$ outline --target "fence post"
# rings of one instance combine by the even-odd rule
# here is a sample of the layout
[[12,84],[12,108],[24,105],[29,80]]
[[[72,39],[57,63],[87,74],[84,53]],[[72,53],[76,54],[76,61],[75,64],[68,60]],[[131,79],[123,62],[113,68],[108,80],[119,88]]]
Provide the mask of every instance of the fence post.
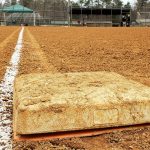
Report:
[[68,26],[72,25],[71,24],[70,19],[71,19],[70,14],[70,0],[68,0]]
[[36,26],[36,15],[34,10],[33,15],[33,17],[34,21],[33,19],[34,23],[34,26]]
[[6,21],[6,15],[4,11],[4,20],[5,26],[7,24]]

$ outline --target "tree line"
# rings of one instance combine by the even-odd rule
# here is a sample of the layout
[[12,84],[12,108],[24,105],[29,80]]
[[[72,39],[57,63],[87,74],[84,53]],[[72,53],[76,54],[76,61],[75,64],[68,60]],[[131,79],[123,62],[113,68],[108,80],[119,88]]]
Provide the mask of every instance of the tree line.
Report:
[[[71,1],[71,3],[73,7],[92,7],[90,6],[97,7],[104,7],[102,8],[111,7],[124,7],[131,8],[131,6],[130,2],[127,2],[124,6],[122,0],[79,0],[76,2],[75,2],[72,0]],[[45,6],[43,5],[47,6],[49,3],[49,5],[53,3],[57,3],[58,5],[58,3],[62,4],[62,3],[66,4],[68,3],[67,1],[69,0],[19,0],[19,3],[27,7],[33,7],[34,5]],[[13,5],[17,3],[17,0],[5,0],[5,1],[4,5],[6,6]]]
[[14,5],[18,3],[26,7],[28,7],[32,9],[41,10],[48,10],[49,8],[50,7],[55,5],[56,6],[67,6],[67,0],[18,0],[20,1],[14,0],[5,0],[5,3],[4,4],[0,3],[0,5],[1,7]]
[[[68,5],[68,0],[18,0],[20,1],[14,0],[5,0],[4,6],[8,6],[13,5],[17,3],[19,3],[24,6],[34,9],[39,10],[45,10],[50,9],[50,7],[55,5],[56,6],[64,7]],[[130,3],[131,2],[128,2],[125,4],[124,5],[122,0],[78,0],[76,3],[74,0],[70,0],[72,7],[83,7],[87,8],[93,6],[91,7],[112,8],[121,8],[119,7],[128,8],[133,8]],[[137,1],[134,6],[134,10],[138,10],[137,11],[144,7],[146,6],[144,5],[150,6],[150,2],[147,0],[137,0]],[[0,4],[0,7],[2,7],[2,4]]]
[[131,8],[131,6],[130,2],[128,2],[124,5],[122,0],[80,0],[77,2],[72,1],[72,5],[75,7],[81,7],[79,6],[86,7],[92,7],[90,6],[94,7],[109,8],[115,7],[118,8],[123,7],[127,8]]

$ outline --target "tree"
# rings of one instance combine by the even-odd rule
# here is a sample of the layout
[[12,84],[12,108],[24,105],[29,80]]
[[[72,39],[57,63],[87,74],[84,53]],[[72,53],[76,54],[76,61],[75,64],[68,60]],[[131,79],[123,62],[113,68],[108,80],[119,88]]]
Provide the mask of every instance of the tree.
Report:
[[102,1],[100,0],[95,0],[94,3],[95,7],[102,7]]
[[80,0],[77,2],[81,5],[79,6],[83,6],[83,5],[85,2],[85,0]]
[[118,7],[119,8],[123,6],[123,2],[120,0],[114,0],[113,5],[114,7]]
[[14,5],[18,2],[16,0],[11,0],[11,5]]
[[91,3],[91,0],[85,0],[84,3],[85,8],[86,7],[90,7]]
[[131,8],[131,6],[130,2],[127,2],[124,6],[124,8]]
[[112,4],[112,0],[101,0],[102,2],[102,6],[105,7],[110,7]]
[[4,6],[8,7],[8,6],[12,5],[11,4],[10,0],[5,0]]
[[34,1],[32,0],[20,0],[21,5],[25,6],[26,7],[30,7],[32,2]]
[[71,1],[72,5],[72,7],[80,7],[78,3],[73,1]]
[[143,7],[147,4],[148,0],[137,0],[136,5],[136,7],[138,11],[142,9],[143,9]]
[[3,7],[2,3],[0,1],[0,9],[4,8]]

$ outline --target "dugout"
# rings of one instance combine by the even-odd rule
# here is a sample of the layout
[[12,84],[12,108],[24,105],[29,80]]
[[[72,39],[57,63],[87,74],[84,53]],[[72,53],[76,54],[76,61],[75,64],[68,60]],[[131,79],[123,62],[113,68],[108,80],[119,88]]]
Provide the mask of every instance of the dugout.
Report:
[[0,14],[1,12],[2,16],[0,20],[1,25],[13,25],[28,24],[32,22],[32,25],[35,25],[35,21],[38,16],[37,15],[32,9],[25,7],[19,4],[15,4],[17,5],[8,6],[10,7],[5,7],[1,9],[0,10]]
[[[72,25],[79,25],[96,26],[121,26],[122,22],[123,15],[124,16],[131,16],[130,13],[131,12],[130,9],[126,8],[72,8],[70,12],[71,20]],[[130,18],[127,19],[130,21]]]

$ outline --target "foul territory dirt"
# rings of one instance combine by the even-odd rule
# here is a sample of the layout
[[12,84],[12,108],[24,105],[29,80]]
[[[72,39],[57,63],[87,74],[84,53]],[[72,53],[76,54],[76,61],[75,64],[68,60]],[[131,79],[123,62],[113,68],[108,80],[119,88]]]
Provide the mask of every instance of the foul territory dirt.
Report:
[[[126,77],[137,81],[150,87],[150,29],[148,28],[81,28],[49,27],[29,27],[25,28],[24,41],[24,45],[21,62],[19,74],[35,73],[44,72],[59,72],[64,73],[68,72],[103,71],[112,71],[120,74]],[[135,149],[150,149],[150,126],[143,127],[145,126],[134,129],[123,131],[115,131],[111,133],[92,137],[76,138],[67,139],[59,140],[61,139],[42,142],[14,142],[13,148],[17,150],[24,149],[93,149],[118,149]]]
[[17,27],[0,27],[0,80],[2,79],[4,74],[5,74],[6,66],[8,66],[9,62],[15,47],[17,40],[19,32],[19,28]]

